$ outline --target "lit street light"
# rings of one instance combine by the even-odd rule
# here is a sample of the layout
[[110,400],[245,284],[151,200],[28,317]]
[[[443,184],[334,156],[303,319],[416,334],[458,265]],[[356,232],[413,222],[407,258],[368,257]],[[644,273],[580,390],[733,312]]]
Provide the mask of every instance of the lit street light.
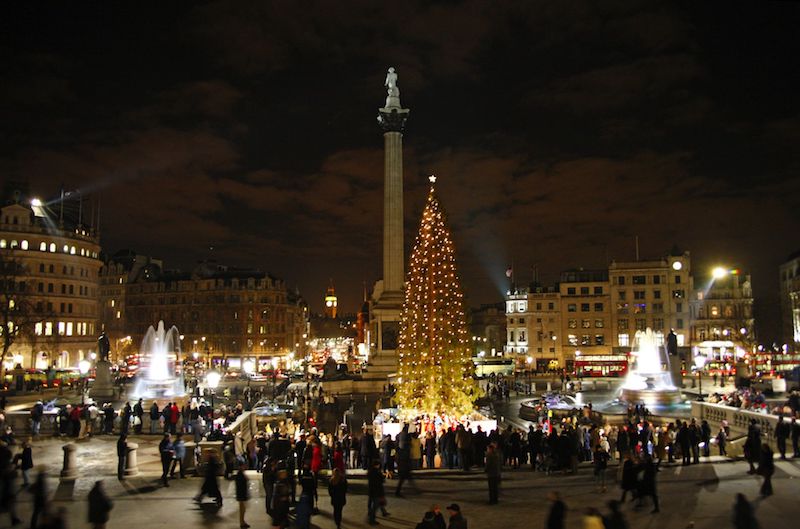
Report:
[[722,267],[718,266],[719,267],[715,267],[712,271],[712,275],[713,279],[718,280],[723,278],[728,275],[728,270]]
[[208,386],[211,391],[211,400],[212,414],[214,407],[214,398],[216,389],[220,382],[221,378],[221,374],[216,371],[210,371],[206,376],[206,381]]

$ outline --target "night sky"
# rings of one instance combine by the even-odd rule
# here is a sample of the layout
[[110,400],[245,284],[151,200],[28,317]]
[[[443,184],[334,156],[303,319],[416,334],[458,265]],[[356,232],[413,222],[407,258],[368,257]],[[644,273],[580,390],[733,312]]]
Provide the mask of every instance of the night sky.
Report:
[[383,142],[375,115],[385,99],[385,68],[396,66],[403,105],[412,109],[405,136],[406,245],[412,244],[431,172],[439,177],[438,188],[454,234],[469,305],[501,301],[505,268],[513,261],[519,283],[529,281],[535,263],[544,282],[553,282],[563,268],[602,267],[611,259],[632,260],[638,234],[642,257],[662,257],[675,245],[691,251],[696,277],[720,262],[752,273],[762,340],[774,338],[778,327],[778,265],[800,246],[800,100],[798,28],[800,7],[796,2],[457,2],[268,2],[253,0],[186,3],[161,2],[149,10],[141,3],[16,2],[5,7],[0,27],[0,174],[3,180],[27,180],[44,197],[55,197],[62,186],[101,194],[102,244],[108,253],[127,247],[165,259],[169,267],[186,269],[202,258],[264,269],[296,285],[317,311],[330,277],[334,281],[342,308],[352,311],[360,304],[363,280],[370,286],[381,274]]

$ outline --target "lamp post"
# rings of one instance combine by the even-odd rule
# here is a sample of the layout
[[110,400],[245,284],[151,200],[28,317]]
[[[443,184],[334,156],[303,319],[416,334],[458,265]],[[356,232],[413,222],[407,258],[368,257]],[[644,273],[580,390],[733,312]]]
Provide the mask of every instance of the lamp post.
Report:
[[699,383],[699,392],[698,401],[703,401],[702,380],[702,372],[707,360],[705,356],[701,355],[698,355],[693,358],[698,375]]
[[87,375],[91,366],[90,362],[84,359],[80,361],[78,366],[81,374],[82,383],[81,384],[81,405],[84,405],[85,400],[86,387],[87,379]]
[[216,389],[218,386],[221,379],[220,373],[216,371],[210,371],[206,376],[206,380],[207,384],[211,391],[211,401],[212,413],[213,415],[214,403],[214,398]]

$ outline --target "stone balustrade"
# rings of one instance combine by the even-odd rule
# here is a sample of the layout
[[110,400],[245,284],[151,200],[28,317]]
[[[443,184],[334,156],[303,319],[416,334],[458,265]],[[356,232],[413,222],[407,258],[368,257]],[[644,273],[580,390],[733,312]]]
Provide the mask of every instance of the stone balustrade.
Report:
[[767,441],[773,441],[775,427],[778,421],[778,416],[751,411],[719,404],[695,401],[691,403],[691,416],[699,420],[706,420],[714,426],[726,420],[734,436],[739,435],[746,435],[751,420],[755,419],[761,430],[762,434]]

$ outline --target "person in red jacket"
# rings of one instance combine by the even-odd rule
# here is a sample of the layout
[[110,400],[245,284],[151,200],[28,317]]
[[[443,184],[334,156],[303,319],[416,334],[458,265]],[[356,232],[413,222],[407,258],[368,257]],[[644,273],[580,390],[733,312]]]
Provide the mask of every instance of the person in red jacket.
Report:
[[169,425],[170,433],[175,434],[177,430],[177,425],[180,415],[180,411],[175,402],[170,404],[170,410]]

